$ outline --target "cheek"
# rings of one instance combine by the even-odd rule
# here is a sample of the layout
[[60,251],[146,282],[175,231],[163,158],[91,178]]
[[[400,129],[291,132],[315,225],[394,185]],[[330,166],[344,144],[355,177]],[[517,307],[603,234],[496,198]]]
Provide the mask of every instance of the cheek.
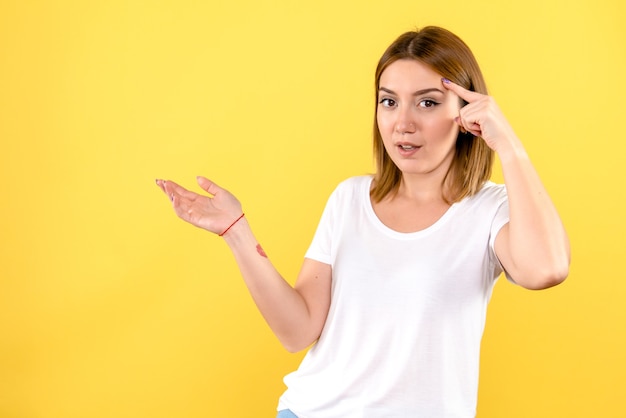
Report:
[[438,116],[430,119],[425,123],[424,128],[428,133],[428,137],[432,139],[438,140],[445,140],[451,138],[456,138],[458,131],[458,126],[454,120],[454,116],[450,117],[446,116]]
[[378,122],[378,128],[381,134],[392,132],[395,127],[395,120],[393,116],[384,112],[380,112],[376,114],[376,122]]
[[389,135],[389,134],[393,129],[393,123],[394,122],[390,121],[390,118],[386,118],[379,113],[378,113],[376,117],[378,128],[381,135],[383,139],[386,139]]
[[382,130],[385,125],[385,119],[381,114],[379,111],[376,115],[376,119],[379,129],[381,129]]

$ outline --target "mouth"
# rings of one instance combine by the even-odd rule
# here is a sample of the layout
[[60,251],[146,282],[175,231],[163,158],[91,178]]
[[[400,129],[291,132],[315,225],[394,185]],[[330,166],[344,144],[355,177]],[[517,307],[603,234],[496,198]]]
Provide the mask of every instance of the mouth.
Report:
[[420,148],[421,148],[421,146],[414,143],[408,142],[398,142],[394,145],[401,151],[405,151],[406,152],[410,151],[414,151]]
[[408,158],[413,156],[417,154],[422,147],[414,143],[408,142],[402,141],[404,142],[396,142],[395,147],[399,156]]

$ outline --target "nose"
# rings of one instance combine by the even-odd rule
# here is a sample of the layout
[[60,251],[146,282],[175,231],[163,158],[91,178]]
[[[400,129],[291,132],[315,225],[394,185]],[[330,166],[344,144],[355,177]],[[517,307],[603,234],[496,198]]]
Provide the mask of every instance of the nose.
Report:
[[398,116],[395,125],[395,131],[401,135],[414,133],[416,131],[417,127],[415,119],[412,114],[411,109],[405,109],[398,112]]

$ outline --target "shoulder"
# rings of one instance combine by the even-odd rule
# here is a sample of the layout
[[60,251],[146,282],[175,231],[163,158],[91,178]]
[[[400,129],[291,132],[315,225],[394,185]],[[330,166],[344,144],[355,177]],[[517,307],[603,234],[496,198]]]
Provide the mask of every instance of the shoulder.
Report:
[[326,204],[327,210],[342,211],[362,205],[369,197],[369,192],[372,176],[359,176],[351,177],[340,182],[331,193]]
[[506,188],[504,184],[495,183],[491,181],[487,181],[477,193],[462,200],[458,205],[468,211],[475,210],[485,214],[492,211],[496,210],[508,201]]
[[485,203],[490,202],[500,204],[507,200],[507,195],[506,186],[502,184],[495,183],[491,181],[487,181],[478,192],[474,195],[467,199],[471,201]]
[[343,197],[352,196],[362,196],[365,189],[369,194],[370,185],[371,187],[372,175],[363,175],[361,176],[355,176],[344,180],[337,185],[333,193],[335,195]]
[[337,188],[357,188],[367,186],[368,188],[371,183],[372,179],[372,175],[363,175],[359,176],[354,176],[346,179],[342,181],[338,184]]

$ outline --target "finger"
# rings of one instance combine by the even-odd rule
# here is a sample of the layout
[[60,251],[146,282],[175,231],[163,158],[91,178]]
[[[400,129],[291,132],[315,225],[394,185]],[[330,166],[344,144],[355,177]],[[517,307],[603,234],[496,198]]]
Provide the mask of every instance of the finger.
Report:
[[194,199],[197,195],[197,194],[188,190],[174,182],[169,180],[165,180],[167,181],[163,181],[165,193],[172,199],[178,196],[179,197],[190,199]]
[[478,100],[484,96],[479,93],[468,90],[457,84],[445,78],[442,78],[442,83],[444,87],[458,95],[462,99],[466,101],[467,103],[471,103]]
[[164,185],[164,181],[160,179],[156,179],[156,185],[164,192],[165,192]]
[[214,196],[215,194],[221,190],[221,188],[216,184],[210,180],[202,176],[197,176],[197,181],[199,185],[201,188],[209,193]]
[[464,134],[468,132],[459,116],[458,116],[454,118],[455,123],[458,125],[461,132],[461,133],[465,133]]
[[174,192],[170,186],[170,190],[168,190],[167,185],[168,182],[165,180],[157,179],[156,182],[157,186],[165,193],[172,202],[174,202],[175,193]]
[[163,191],[168,197],[173,204],[175,195],[172,189],[172,187],[168,188],[167,181],[165,180],[159,180],[157,184],[159,184],[160,187]]
[[453,119],[459,126],[462,133],[467,133],[471,134],[475,136],[482,136],[481,128],[479,124],[475,122],[468,122],[458,116]]

